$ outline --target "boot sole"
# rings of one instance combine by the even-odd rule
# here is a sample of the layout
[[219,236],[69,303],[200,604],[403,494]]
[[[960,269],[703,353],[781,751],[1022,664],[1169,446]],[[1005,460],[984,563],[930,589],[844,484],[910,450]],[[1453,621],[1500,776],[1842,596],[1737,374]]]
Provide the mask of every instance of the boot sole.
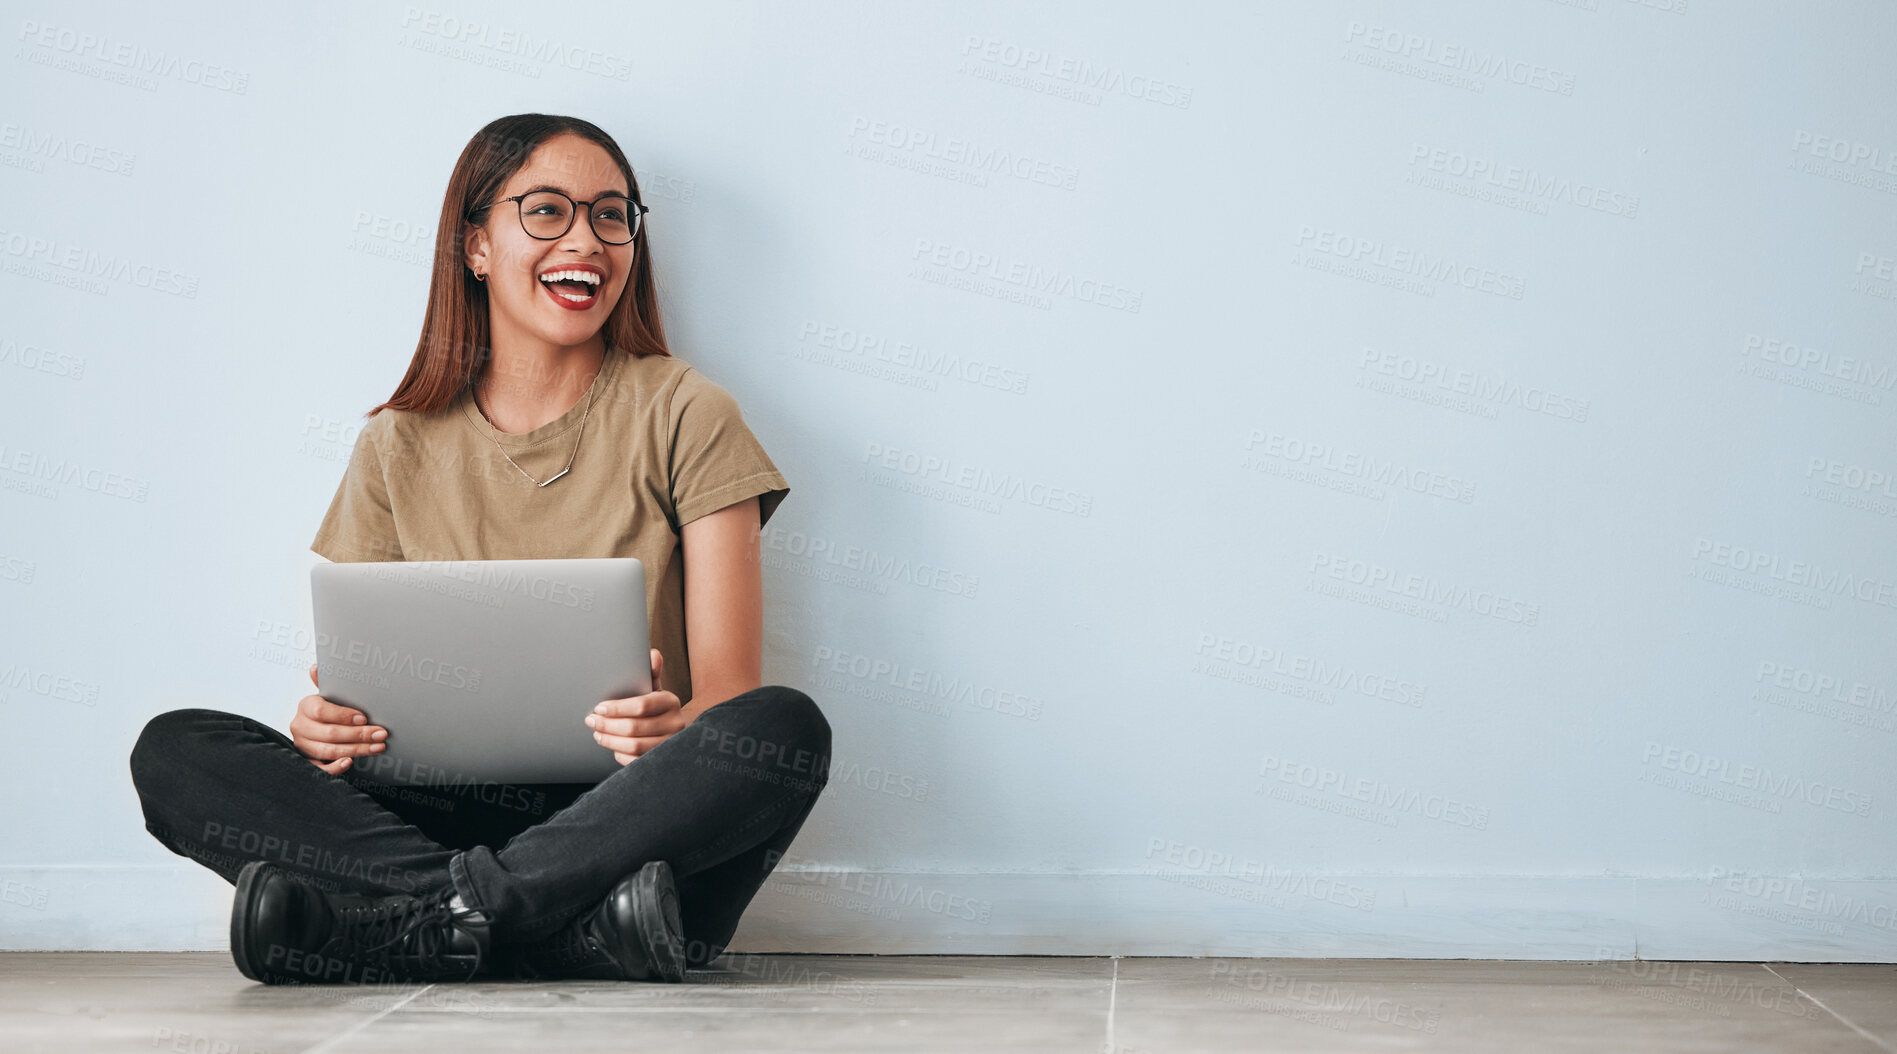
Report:
[[254,981],[266,984],[281,983],[274,976],[258,969],[248,954],[246,932],[254,915],[259,889],[272,866],[266,861],[257,860],[247,863],[240,872],[235,889],[229,931],[229,946],[234,961],[241,974]]
[[661,860],[648,862],[635,877],[634,911],[639,925],[646,960],[661,981],[676,983],[684,980],[683,930],[674,878],[669,863]]

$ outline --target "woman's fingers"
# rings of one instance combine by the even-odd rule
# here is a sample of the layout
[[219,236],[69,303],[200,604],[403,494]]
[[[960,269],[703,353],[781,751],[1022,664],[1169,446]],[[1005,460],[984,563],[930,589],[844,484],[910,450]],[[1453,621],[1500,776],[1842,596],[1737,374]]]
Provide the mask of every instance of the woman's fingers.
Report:
[[293,736],[301,736],[331,742],[352,742],[373,743],[386,738],[386,730],[379,725],[350,723],[364,718],[358,711],[323,702],[319,696],[305,697],[290,725]]
[[386,730],[378,726],[358,726],[338,725],[307,721],[300,724],[293,722],[292,731],[295,736],[311,740],[337,744],[365,744],[380,747],[387,736]]
[[599,714],[588,714],[585,723],[594,731],[622,737],[668,735],[683,726],[677,722],[666,718],[675,711],[662,711],[650,717],[610,717]]
[[617,760],[623,765],[670,736],[682,725],[665,719],[667,714],[681,710],[681,702],[676,695],[662,689],[662,654],[656,647],[649,650],[652,668],[652,691],[642,695],[602,701],[584,720],[592,730],[596,741],[613,749]]
[[[666,735],[636,737],[621,736],[594,732],[594,737],[596,741],[614,752],[616,757],[623,755],[634,757],[644,754],[670,737]],[[620,764],[625,764],[626,760],[621,760]]]
[[592,716],[602,716],[608,718],[651,718],[682,709],[682,701],[673,693],[661,689],[644,695],[605,700],[595,706]]
[[312,694],[299,701],[299,714],[316,723],[345,726],[367,726],[367,717],[359,711],[352,708],[329,702],[323,696]]
[[384,748],[382,743],[341,743],[312,738],[304,735],[293,735],[293,743],[305,756],[325,762],[378,753]]
[[356,710],[330,703],[318,694],[302,698],[289,727],[294,747],[332,775],[341,772],[354,756],[378,754],[385,749],[386,729],[366,723],[366,717]]

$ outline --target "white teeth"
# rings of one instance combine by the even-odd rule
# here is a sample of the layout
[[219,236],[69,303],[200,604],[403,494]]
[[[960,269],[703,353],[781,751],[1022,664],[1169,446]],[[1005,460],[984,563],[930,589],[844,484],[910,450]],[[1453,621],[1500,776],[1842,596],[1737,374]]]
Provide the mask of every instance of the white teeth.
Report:
[[577,270],[557,270],[544,273],[539,276],[539,280],[545,283],[549,283],[560,280],[575,280],[598,286],[602,278],[597,274],[589,271]]

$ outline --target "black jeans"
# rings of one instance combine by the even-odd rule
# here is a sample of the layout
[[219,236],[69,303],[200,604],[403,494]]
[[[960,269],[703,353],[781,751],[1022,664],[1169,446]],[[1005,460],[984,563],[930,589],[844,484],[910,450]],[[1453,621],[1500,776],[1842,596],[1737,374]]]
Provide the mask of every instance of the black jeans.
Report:
[[652,860],[669,861],[677,881],[689,963],[699,966],[722,953],[742,913],[788,848],[828,781],[831,732],[827,720],[809,696],[795,688],[769,684],[709,707],[683,729],[596,785],[503,785],[447,780],[359,756],[342,777],[325,774],[296,749],[287,735],[245,716],[204,709],[174,710],[148,721],[129,761],[149,832],[174,852],[202,863],[233,883],[249,860],[273,860],[325,889],[372,894],[425,893],[451,883],[467,905],[489,913],[496,946],[543,938],[599,902],[615,883]]

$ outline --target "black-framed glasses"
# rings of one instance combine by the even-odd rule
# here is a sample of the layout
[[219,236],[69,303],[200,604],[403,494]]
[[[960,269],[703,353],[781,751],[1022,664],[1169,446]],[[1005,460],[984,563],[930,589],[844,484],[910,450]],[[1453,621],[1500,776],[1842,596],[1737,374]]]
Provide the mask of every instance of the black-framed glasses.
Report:
[[540,190],[502,199],[474,211],[478,213],[503,202],[516,202],[522,228],[529,236],[541,240],[553,240],[564,236],[570,230],[579,205],[587,206],[590,227],[601,242],[618,245],[632,241],[638,231],[643,214],[650,211],[648,207],[624,195],[614,194],[600,195],[592,201],[577,202],[558,190]]

